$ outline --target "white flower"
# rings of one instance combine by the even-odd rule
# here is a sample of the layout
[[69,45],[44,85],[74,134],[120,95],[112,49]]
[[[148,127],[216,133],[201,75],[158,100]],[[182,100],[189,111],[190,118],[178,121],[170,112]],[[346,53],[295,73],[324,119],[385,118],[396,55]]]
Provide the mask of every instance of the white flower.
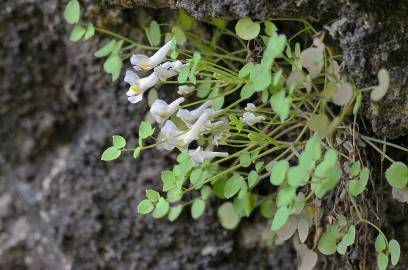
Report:
[[182,85],[178,87],[178,89],[177,93],[181,95],[188,94],[195,90],[194,86],[193,86]]
[[208,120],[208,114],[204,113],[200,117],[192,127],[187,132],[179,130],[176,126],[171,120],[167,120],[162,128],[159,136],[159,140],[163,142],[163,148],[167,150],[171,150],[176,147],[181,149],[185,149],[192,141],[197,140],[200,136],[205,130],[205,125]]
[[189,150],[189,154],[191,158],[194,167],[198,166],[205,161],[210,161],[215,158],[218,157],[227,157],[229,154],[226,152],[219,152],[205,151],[201,150],[201,147],[199,147],[195,150]]
[[187,126],[191,125],[194,121],[200,117],[205,111],[210,114],[214,111],[211,111],[207,110],[208,107],[212,105],[212,101],[210,100],[202,104],[201,106],[194,110],[190,111],[189,111],[185,109],[180,109],[177,113],[177,117],[179,118],[186,123]]
[[167,118],[173,114],[179,109],[179,105],[186,100],[182,97],[181,97],[168,104],[163,100],[159,99],[158,99],[153,103],[151,107],[150,112],[154,119],[160,124],[162,124]]
[[124,81],[131,85],[130,86],[130,87],[126,94],[127,94],[129,102],[134,103],[140,102],[143,98],[143,93],[150,88],[156,85],[159,81],[157,75],[153,73],[148,76],[144,78],[140,78],[136,73],[131,71],[127,71],[125,76]]
[[184,132],[179,130],[176,126],[171,120],[167,120],[164,125],[161,129],[161,131],[159,135],[159,140],[163,142],[162,147],[167,150],[172,150],[177,146],[181,144],[181,139],[178,137]]
[[183,135],[183,141],[185,145],[188,145],[193,141],[198,139],[202,131],[204,131],[206,127],[207,122],[209,117],[208,113],[204,112],[206,113],[201,114],[199,118],[198,119],[187,133]]
[[171,42],[173,41],[169,41],[162,47],[153,55],[149,57],[143,54],[136,54],[132,55],[131,60],[130,58],[131,64],[135,66],[133,67],[137,70],[149,70],[155,67],[166,60],[166,57],[169,52],[171,48]]
[[249,125],[253,125],[261,121],[265,120],[265,117],[263,116],[256,116],[252,113],[251,112],[247,112],[242,115],[244,116],[239,119]]
[[171,77],[178,75],[181,70],[183,66],[182,62],[178,60],[177,61],[169,62],[170,61],[166,62],[165,63],[155,67],[154,70],[154,71],[161,81],[164,81],[170,78]]
[[252,103],[247,103],[245,110],[248,111],[255,111],[256,110],[256,106]]

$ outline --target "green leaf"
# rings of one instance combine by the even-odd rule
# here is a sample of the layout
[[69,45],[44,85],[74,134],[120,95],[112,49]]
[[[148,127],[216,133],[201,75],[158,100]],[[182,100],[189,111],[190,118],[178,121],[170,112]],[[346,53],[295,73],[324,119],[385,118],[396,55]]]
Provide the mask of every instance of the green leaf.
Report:
[[111,55],[105,62],[103,66],[104,70],[109,74],[112,74],[112,80],[114,81],[118,79],[122,66],[122,61],[120,57],[121,56],[114,54],[116,55]]
[[272,196],[265,197],[267,198],[263,200],[260,206],[260,209],[261,215],[267,219],[272,219],[274,212],[274,211],[276,207],[273,200]]
[[378,234],[378,235],[375,241],[375,249],[377,253],[379,253],[385,250],[387,246],[386,245],[386,241],[383,235],[382,234]]
[[180,24],[184,30],[190,30],[192,26],[193,22],[194,21],[192,17],[188,15],[185,11],[179,11],[178,18]]
[[285,48],[286,44],[286,36],[284,35],[277,35],[277,33],[274,33],[271,38],[270,37],[268,41],[266,47],[264,51],[263,57],[261,61],[262,70],[271,70],[274,60],[276,57],[280,56]]
[[97,51],[95,52],[94,56],[97,57],[104,57],[110,54],[115,47],[116,41],[117,40],[112,40],[106,44]]
[[400,246],[398,242],[394,239],[393,239],[389,241],[389,247],[388,249],[390,253],[391,257],[391,261],[392,265],[396,265],[398,262],[400,258]]
[[253,87],[256,92],[260,92],[264,90],[271,84],[272,80],[272,75],[269,69],[265,69],[267,70],[262,70],[256,74],[252,82]]
[[139,129],[139,137],[143,139],[145,139],[153,135],[155,129],[153,128],[152,128],[151,124],[145,121],[144,121],[140,124]]
[[150,189],[149,189],[145,191],[146,195],[147,198],[152,202],[156,202],[158,201],[160,197],[160,193],[154,190]]
[[113,146],[112,146],[108,148],[102,153],[101,160],[105,161],[109,161],[117,159],[121,154],[121,151],[117,149]]
[[251,162],[252,162],[250,154],[248,151],[246,151],[242,153],[239,158],[240,164],[242,167],[246,167],[250,166]]
[[113,48],[111,53],[112,55],[117,54],[119,54],[122,47],[124,43],[124,41],[122,40],[118,40],[120,41],[116,42],[114,48]]
[[331,255],[335,253],[337,248],[336,243],[336,237],[334,233],[330,231],[326,231],[321,237],[318,244],[318,248],[321,253],[325,255]]
[[296,195],[296,188],[289,186],[288,187],[282,188],[279,191],[277,199],[277,207],[286,206],[288,205],[295,199]]
[[183,208],[182,205],[176,205],[178,206],[171,207],[169,212],[168,215],[168,219],[170,222],[174,222],[180,215],[182,211]]
[[351,225],[348,230],[346,234],[343,237],[341,241],[337,246],[337,252],[342,255],[344,255],[346,252],[347,247],[353,244],[355,240],[355,226],[353,225]]
[[117,149],[119,150],[120,149],[124,148],[126,146],[126,142],[125,138],[119,135],[115,135],[112,137],[113,141],[113,146]]
[[174,188],[175,186],[175,178],[173,172],[168,170],[166,170],[161,172],[161,179],[163,183],[163,191],[166,192]]
[[240,97],[243,99],[247,99],[251,97],[255,92],[255,91],[254,87],[252,83],[246,83],[242,88],[240,92]]
[[172,30],[173,33],[175,37],[177,44],[181,45],[185,43],[186,41],[186,37],[182,29],[181,29],[177,27],[173,27]]
[[206,185],[202,187],[200,191],[201,196],[203,200],[207,200],[211,195],[212,194],[212,190],[210,186]]
[[377,263],[379,270],[386,270],[389,262],[389,258],[382,252],[377,254]]
[[253,170],[249,173],[248,178],[248,187],[251,188],[255,187],[258,182],[259,178],[259,176],[257,172]]
[[293,166],[288,170],[287,177],[287,181],[290,186],[294,187],[298,187],[305,184],[309,177],[308,170],[307,172],[306,167],[300,166]]
[[87,26],[86,31],[84,37],[85,40],[89,40],[90,38],[94,36],[95,32],[95,29],[92,23],[89,23]]
[[82,38],[86,31],[86,29],[80,25],[75,25],[75,26],[72,31],[70,36],[70,40],[73,42],[77,42],[78,41]]
[[351,175],[354,176],[358,176],[360,173],[361,169],[361,165],[360,161],[357,161],[353,163],[351,167]]
[[287,207],[285,206],[279,207],[275,214],[272,222],[271,229],[272,231],[276,231],[283,227],[288,219],[289,217],[289,211]]
[[369,169],[365,167],[361,172],[359,179],[360,180],[353,180],[349,181],[348,185],[348,189],[351,195],[356,196],[362,193],[364,190],[368,182],[369,176]]
[[249,40],[253,39],[257,37],[260,31],[260,24],[257,22],[253,22],[251,18],[247,17],[242,17],[237,23],[235,27],[236,32],[239,37],[245,40]]
[[69,1],[65,8],[64,13],[64,17],[67,22],[67,23],[72,24],[78,23],[80,18],[80,5],[78,1],[76,0],[72,0],[70,1]]
[[190,65],[186,64],[188,65],[184,65],[180,72],[178,76],[178,81],[179,83],[183,83],[187,82],[188,77],[190,70]]
[[[222,108],[225,100],[224,101],[224,96],[220,96],[221,93],[220,90],[219,84],[216,84],[213,89],[212,89],[210,93],[209,98],[214,98],[213,101],[212,105],[212,109],[216,111]],[[217,97],[218,96],[220,97]],[[215,98],[216,97],[218,98]]]
[[309,128],[311,130],[316,133],[316,134],[319,138],[323,138],[327,136],[329,134],[328,130],[329,120],[326,114],[320,114],[316,115],[313,115],[309,120],[307,123],[307,125]]
[[191,212],[192,218],[196,220],[204,213],[206,206],[205,202],[201,199],[195,199],[191,207]]
[[152,20],[149,25],[149,26],[146,30],[147,37],[150,44],[150,45],[155,46],[156,46],[160,45],[161,41],[161,32],[159,24],[154,20]]
[[244,78],[249,75],[252,71],[254,67],[254,63],[253,62],[249,62],[247,63],[243,66],[239,72],[238,76],[240,77],[238,78]]
[[265,33],[269,36],[273,36],[273,34],[277,32],[277,28],[274,23],[269,21],[265,21],[264,23],[265,27]]
[[218,209],[217,213],[220,224],[226,229],[229,230],[236,228],[240,221],[240,218],[233,205],[231,202],[225,202],[225,203],[221,205]]
[[282,121],[283,121],[289,116],[291,101],[292,101],[290,97],[285,97],[285,92],[286,91],[282,90],[271,96],[270,103],[272,108],[274,112],[278,114],[281,120]]
[[196,84],[196,78],[195,76],[197,67],[199,63],[201,58],[201,54],[197,52],[194,52],[193,57],[193,63],[190,70],[189,75],[189,80],[194,84]]
[[152,214],[153,217],[157,219],[164,217],[168,212],[170,208],[169,203],[167,200],[162,197],[160,197]]
[[397,188],[403,188],[407,185],[408,179],[408,167],[402,162],[394,162],[386,171],[386,178],[388,182],[392,187]]
[[137,149],[136,147],[133,153],[133,158],[137,158],[142,150],[142,147],[138,146]]
[[286,174],[289,168],[289,164],[288,161],[284,160],[280,160],[273,165],[271,169],[270,180],[271,184],[274,185],[280,185],[284,182]]
[[147,199],[144,199],[138,204],[137,209],[138,213],[143,214],[147,214],[151,212],[154,208],[154,207],[151,201]]
[[228,180],[225,185],[224,190],[224,194],[225,198],[229,199],[230,198],[237,194],[240,189],[241,189],[243,180],[242,176],[236,173],[234,173]]

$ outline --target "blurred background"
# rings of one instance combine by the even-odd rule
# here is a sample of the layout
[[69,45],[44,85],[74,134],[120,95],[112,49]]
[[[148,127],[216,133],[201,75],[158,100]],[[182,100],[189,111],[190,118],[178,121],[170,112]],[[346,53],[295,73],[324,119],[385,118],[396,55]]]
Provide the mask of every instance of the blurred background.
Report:
[[[187,214],[174,223],[136,214],[136,205],[144,196],[144,190],[148,187],[159,188],[160,171],[171,164],[173,158],[158,151],[145,152],[138,160],[126,157],[110,163],[100,162],[100,153],[110,144],[112,134],[120,134],[127,138],[133,137],[148,108],[145,102],[134,106],[126,101],[126,85],[120,80],[114,83],[102,69],[102,64],[92,53],[105,41],[98,36],[90,42],[73,43],[69,41],[70,26],[65,23],[62,15],[66,1],[54,0],[0,0],[0,269],[66,270],[73,269],[296,269],[296,255],[290,244],[269,249],[263,240],[263,233],[269,227],[255,216],[233,232],[222,230],[216,219],[215,208],[208,207],[202,218],[193,222]],[[144,38],[143,28],[153,18],[169,21],[180,8],[196,17],[221,16],[235,18],[246,15],[256,18],[266,18],[274,16],[305,16],[321,28],[328,26],[327,31],[342,51],[346,69],[361,87],[376,84],[376,74],[381,66],[391,71],[392,89],[380,105],[364,103],[364,117],[360,120],[371,133],[406,146],[408,130],[408,5],[406,1],[352,0],[348,1],[290,0],[232,0],[222,1],[200,0],[85,0],[81,2],[84,17],[93,21],[95,25],[111,29],[138,40]],[[408,250],[408,231],[406,210],[401,204],[385,199],[381,205],[372,205],[387,217],[377,220],[391,236],[395,236],[402,245],[402,250]],[[321,269],[354,269],[355,263],[334,257],[321,264]],[[379,196],[390,197],[390,189],[377,178]],[[407,154],[390,153],[396,159],[408,161]],[[373,159],[372,166],[377,166],[380,162]]]

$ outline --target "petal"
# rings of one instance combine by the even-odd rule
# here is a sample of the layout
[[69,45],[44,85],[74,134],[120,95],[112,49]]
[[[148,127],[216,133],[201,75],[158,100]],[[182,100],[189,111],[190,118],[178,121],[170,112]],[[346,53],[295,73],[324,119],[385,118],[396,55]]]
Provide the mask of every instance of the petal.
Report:
[[137,95],[128,97],[128,101],[131,103],[136,103],[140,102],[143,98],[143,94],[141,94]]
[[143,54],[133,54],[130,60],[131,64],[135,66],[138,66],[143,65],[148,63],[149,59],[149,57]]
[[127,73],[126,74],[124,80],[124,81],[129,84],[132,85],[141,78],[134,72],[129,70],[125,72]]

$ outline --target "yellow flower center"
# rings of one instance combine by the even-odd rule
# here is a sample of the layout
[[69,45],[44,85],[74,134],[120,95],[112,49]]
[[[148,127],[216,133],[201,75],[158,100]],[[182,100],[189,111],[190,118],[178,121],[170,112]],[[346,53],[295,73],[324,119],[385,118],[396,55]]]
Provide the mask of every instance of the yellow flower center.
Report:
[[143,91],[135,86],[131,86],[130,89],[134,92],[138,94],[141,94]]

